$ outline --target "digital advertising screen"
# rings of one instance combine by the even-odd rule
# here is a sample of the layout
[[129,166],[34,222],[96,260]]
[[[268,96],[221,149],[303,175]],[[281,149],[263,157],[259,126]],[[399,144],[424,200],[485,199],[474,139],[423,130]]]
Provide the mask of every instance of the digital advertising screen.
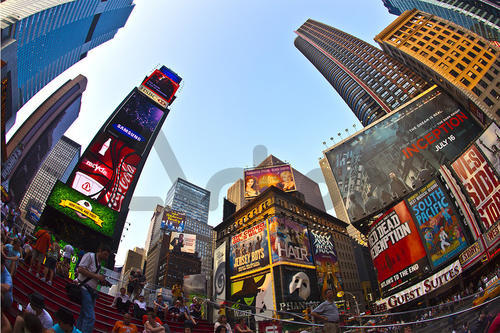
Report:
[[313,260],[307,227],[281,216],[275,216],[268,219],[271,247],[271,255],[273,263],[284,262],[315,266]]
[[152,135],[155,131],[163,117],[167,114],[159,108],[147,97],[142,94],[135,88],[133,91],[122,104],[114,115],[110,120],[106,130],[115,133],[122,140],[126,142],[128,146],[132,148],[140,154],[143,152]]
[[172,232],[170,240],[169,250],[174,253],[179,253],[181,252],[194,254],[196,247],[196,235],[192,234],[180,233],[176,232]]
[[130,186],[134,178],[140,159],[140,155],[134,150],[126,146],[124,142],[109,134],[102,133],[93,141],[75,169],[75,175],[70,186],[78,191],[117,211],[121,210],[122,203],[128,192]]
[[377,271],[377,276],[383,294],[386,295],[408,285],[413,280],[418,278],[419,274],[425,273],[430,271],[427,260],[425,248],[422,244],[417,227],[414,222],[406,204],[403,200],[383,214],[372,226],[368,234],[368,243],[373,263]]
[[292,169],[290,165],[281,165],[272,167],[253,169],[248,169],[244,171],[245,187],[244,194],[245,198],[249,198],[257,196],[271,186],[277,187],[286,192],[296,191],[296,187]]
[[166,208],[163,213],[161,224],[161,230],[171,231],[184,232],[186,218],[186,214],[182,212],[171,209]]
[[342,289],[342,280],[339,267],[338,258],[334,243],[333,237],[331,233],[315,230],[311,230],[310,233],[311,245],[318,279],[318,283],[321,292],[322,298],[326,298],[326,289],[333,289],[335,294]]
[[320,294],[315,269],[311,269],[284,265],[279,266],[274,268],[274,280],[276,299],[276,309],[279,311],[296,312],[300,312],[308,307],[315,308],[320,302]]
[[225,300],[226,294],[226,283],[227,279],[226,272],[226,242],[223,242],[220,246],[215,249],[213,257],[213,278],[214,288],[213,286],[214,297],[216,301],[221,300]]
[[[170,103],[179,87],[179,83],[175,82],[172,78],[168,76],[160,70],[156,70],[142,83],[142,87],[143,87],[157,95],[163,102]],[[140,90],[144,92],[144,88]],[[164,104],[165,107],[168,104]]]
[[431,179],[442,164],[453,161],[481,132],[481,128],[469,114],[445,94],[434,88],[416,100],[388,115],[378,122],[337,145],[325,153],[331,168],[348,214],[350,221],[354,222],[387,208]]
[[480,219],[480,226],[484,232],[487,230],[500,219],[500,181],[499,176],[495,173],[494,168],[490,165],[488,161],[481,153],[477,146],[473,144],[455,161],[451,165],[459,180],[459,184],[464,188],[466,194],[471,201],[473,209],[475,209]]
[[47,201],[47,205],[77,222],[91,229],[109,237],[113,236],[115,224],[119,213],[91,199],[79,192],[58,181],[55,185]]
[[230,255],[230,265],[231,277],[248,271],[265,267],[269,265],[269,258],[268,237],[266,225],[266,222],[262,222],[240,233],[235,235],[231,238]]
[[[265,270],[267,271],[250,274],[231,281],[231,294],[230,298],[233,303],[231,307],[242,311],[248,311],[254,314],[259,314],[263,316],[272,316],[273,312],[265,310],[274,310],[273,291],[273,279],[270,270]],[[234,311],[235,317],[247,316],[247,314],[238,311]],[[265,318],[255,316],[256,321],[262,320]]]
[[460,221],[460,217],[452,201],[446,192],[445,188],[435,180],[433,180],[427,184],[407,199],[408,206],[413,216],[420,233],[433,268],[435,268],[447,262],[451,259],[459,255],[468,246],[463,227]]

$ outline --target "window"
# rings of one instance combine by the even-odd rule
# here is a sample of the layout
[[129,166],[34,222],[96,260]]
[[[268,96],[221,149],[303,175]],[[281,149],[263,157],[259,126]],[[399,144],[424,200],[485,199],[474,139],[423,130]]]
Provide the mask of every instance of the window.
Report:
[[477,43],[479,46],[484,48],[486,46],[485,43],[480,40],[478,40]]
[[440,67],[445,70],[449,68],[448,67],[445,63],[440,63],[439,66]]
[[478,55],[477,54],[471,51],[470,50],[467,54],[472,58],[474,58]]
[[449,32],[451,31],[446,30],[445,31],[444,29],[443,34],[448,35],[452,34]]
[[450,73],[450,75],[454,76],[452,77],[457,77],[458,75],[458,74],[455,70],[451,70]]
[[494,97],[495,99],[499,99],[500,96],[499,95],[495,90],[491,90],[490,93],[490,95]]
[[481,67],[476,64],[473,66],[473,69],[477,71],[477,72],[481,72],[482,71],[482,67]]
[[494,104],[487,96],[484,100],[485,103],[490,107],[494,105]]
[[468,58],[467,57],[463,57],[462,60],[464,62],[467,64],[470,64],[471,60]]
[[457,63],[456,65],[456,69],[457,68],[460,70],[464,70],[465,68],[465,66],[463,64],[459,63]]
[[459,40],[461,38],[457,35],[453,35],[452,38],[456,40]]
[[433,40],[431,43],[435,45],[440,45],[440,42],[436,40]]
[[477,87],[473,87],[472,90],[475,95],[479,97],[481,94],[481,92]]
[[438,50],[437,52],[436,50],[436,55],[440,57],[441,57],[445,54],[444,53]]
[[428,55],[428,53],[424,51],[421,51],[420,54],[421,55],[425,57],[429,56]]
[[448,46],[444,45],[442,45],[441,48],[442,49],[446,51],[448,51],[450,48]]
[[479,83],[479,85],[483,87],[485,89],[489,88],[488,87],[488,85],[482,80],[480,80]]
[[447,57],[445,60],[450,63],[453,63],[455,60],[451,57]]
[[485,52],[484,54],[485,55],[483,56],[489,60],[493,59],[492,58],[492,57],[489,53]]
[[432,55],[429,59],[430,61],[434,63],[437,62],[438,59],[433,56]]
[[459,47],[458,45],[458,49],[463,52],[465,51],[465,47],[464,47],[460,45]]
[[479,47],[475,46],[473,46],[472,49],[477,52],[479,53],[481,51]]
[[463,78],[459,81],[462,83],[466,86],[469,86],[470,82],[471,81],[469,81],[465,78]]
[[488,73],[484,73],[486,74],[484,75],[486,79],[490,81],[490,82],[493,81],[493,77]]

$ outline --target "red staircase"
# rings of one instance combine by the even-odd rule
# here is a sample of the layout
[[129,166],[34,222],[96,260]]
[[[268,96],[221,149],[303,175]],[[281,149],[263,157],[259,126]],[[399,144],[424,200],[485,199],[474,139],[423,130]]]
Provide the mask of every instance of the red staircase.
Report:
[[[79,316],[80,306],[67,298],[65,289],[65,285],[72,281],[56,276],[51,286],[37,278],[34,273],[29,273],[24,265],[19,265],[16,275],[13,279],[14,287],[13,292],[14,302],[21,304],[25,307],[29,302],[29,295],[34,292],[37,292],[44,296],[46,309],[52,316],[61,306],[73,312],[75,319]],[[96,302],[95,311],[95,315],[96,319],[94,328],[94,332],[104,333],[111,332],[115,322],[118,320],[122,320],[123,316],[115,308],[111,307],[114,298],[110,295],[99,292],[99,296]],[[205,320],[200,320],[192,332],[199,333],[212,332],[214,327]],[[167,320],[170,330],[174,333],[183,332],[183,323]],[[134,319],[131,321],[138,326],[139,332],[143,332],[143,326],[141,321]]]

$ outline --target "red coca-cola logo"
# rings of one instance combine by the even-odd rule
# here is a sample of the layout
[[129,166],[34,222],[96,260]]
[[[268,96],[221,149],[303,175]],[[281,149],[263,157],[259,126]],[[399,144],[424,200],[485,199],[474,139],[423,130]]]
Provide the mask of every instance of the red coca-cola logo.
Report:
[[133,166],[127,163],[123,163],[121,169],[117,169],[116,172],[117,177],[116,177],[111,190],[107,192],[104,197],[105,204],[109,207],[116,211],[120,211],[123,200],[125,197],[136,172],[136,167]]

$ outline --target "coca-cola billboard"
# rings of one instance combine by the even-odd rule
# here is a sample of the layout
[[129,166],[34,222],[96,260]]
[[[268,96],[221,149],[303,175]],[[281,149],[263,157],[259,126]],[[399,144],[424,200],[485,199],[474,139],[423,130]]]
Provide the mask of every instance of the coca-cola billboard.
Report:
[[71,182],[71,187],[78,191],[117,211],[121,210],[122,203],[134,178],[141,157],[135,150],[129,147],[122,141],[118,139],[112,134],[99,134],[89,147],[85,155],[75,170],[75,174]]

